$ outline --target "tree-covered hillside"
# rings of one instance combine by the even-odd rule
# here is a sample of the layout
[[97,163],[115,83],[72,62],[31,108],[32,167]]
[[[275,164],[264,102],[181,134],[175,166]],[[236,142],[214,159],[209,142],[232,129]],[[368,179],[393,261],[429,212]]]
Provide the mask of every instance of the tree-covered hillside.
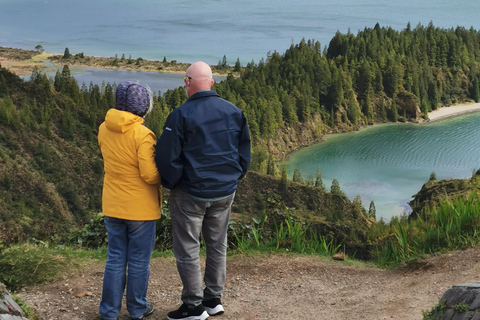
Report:
[[[281,150],[286,152],[319,139],[323,133],[350,130],[354,130],[361,126],[380,122],[399,121],[419,121],[426,118],[428,112],[439,107],[466,101],[480,101],[480,33],[473,29],[439,29],[430,24],[426,27],[419,25],[413,30],[409,24],[402,32],[376,25],[373,29],[367,28],[356,35],[337,33],[323,52],[320,43],[310,40],[293,45],[283,54],[276,52],[269,54],[267,59],[256,65],[252,63],[248,64],[239,78],[229,77],[215,88],[221,95],[245,110],[257,149],[261,145],[279,161],[282,157]],[[257,170],[264,159],[257,157],[253,165]]]
[[0,68],[0,163],[0,223],[1,232],[0,241],[15,242],[33,236],[46,239],[68,233],[70,229],[84,222],[89,212],[93,211],[98,212],[101,207],[101,192],[103,165],[96,141],[96,131],[108,107],[113,105],[113,93],[111,84],[102,89],[97,86],[80,89],[75,80],[71,77],[67,68],[51,82],[45,75],[35,72],[27,83],[5,69]]
[[[53,79],[49,79],[43,74],[34,71],[30,81],[24,81],[4,68],[0,68],[0,162],[0,243],[8,244],[22,241],[32,237],[41,240],[67,239],[69,234],[80,229],[96,213],[101,211],[101,193],[103,174],[103,164],[97,142],[97,130],[108,108],[114,107],[114,97],[115,85],[107,84],[101,87],[94,85],[80,87],[70,74],[69,69],[66,65]],[[282,206],[283,200],[276,196],[283,195],[286,205],[298,208],[296,214],[306,215],[313,219],[318,227],[342,238],[358,233],[351,242],[365,242],[369,224],[374,223],[362,207],[351,202],[339,189],[337,194],[331,194],[322,189],[293,184],[287,189],[287,181],[254,175],[241,181],[235,206],[238,220],[248,222],[252,216],[264,213],[274,197],[276,205]],[[147,118],[147,125],[158,132],[171,109],[168,105],[178,106],[186,98],[182,89],[167,92],[163,97],[154,97],[154,110]],[[335,231],[338,222],[342,225],[341,230]],[[362,227],[354,226],[360,221]],[[301,205],[310,201],[311,205]]]
[[[347,199],[324,190],[313,195],[298,186],[285,191],[287,175],[285,167],[278,167],[276,163],[292,150],[319,141],[324,133],[353,130],[368,124],[392,121],[421,121],[431,109],[464,101],[480,101],[480,33],[472,29],[439,29],[431,25],[397,31],[376,25],[373,29],[366,29],[357,35],[337,33],[328,46],[322,50],[318,42],[308,40],[292,46],[282,54],[276,52],[269,54],[267,60],[248,64],[236,78],[232,75],[214,87],[221,96],[239,106],[246,114],[253,142],[253,156],[251,171],[276,176],[270,189],[266,184],[269,180],[262,180],[262,190],[275,189],[282,183],[284,195],[296,207],[313,199],[323,208],[305,206],[305,213],[332,226],[342,214],[348,219],[367,218],[365,210]],[[0,240],[6,243],[20,241],[33,236],[42,239],[65,235],[86,222],[90,213],[100,212],[103,164],[97,142],[97,130],[108,109],[114,106],[115,84],[79,86],[66,66],[51,79],[39,72],[34,72],[28,82],[0,67]],[[182,87],[154,97],[154,110],[146,117],[146,124],[159,137],[167,115],[187,99]],[[244,214],[259,215],[265,208],[258,199],[260,190],[247,197],[239,194],[235,207]],[[246,179],[252,183],[242,187],[245,192],[255,190],[255,179]]]

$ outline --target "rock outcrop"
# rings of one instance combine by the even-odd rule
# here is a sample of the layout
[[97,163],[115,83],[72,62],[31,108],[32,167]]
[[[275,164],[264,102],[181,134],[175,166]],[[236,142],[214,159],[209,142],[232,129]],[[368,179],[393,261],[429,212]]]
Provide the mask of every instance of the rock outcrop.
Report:
[[474,188],[478,188],[478,184],[480,183],[480,170],[478,170],[472,177],[471,179],[455,179],[436,181],[438,180],[430,180],[424,184],[419,192],[413,196],[413,200],[408,203],[412,209],[410,216],[412,218],[423,215],[422,214],[423,209],[433,203],[437,203],[441,200],[450,199],[454,199],[460,196],[468,197]]
[[480,283],[476,282],[474,283],[462,284],[453,286],[452,288],[446,291],[440,300],[437,306],[430,311],[426,319],[433,320],[480,320]]
[[24,312],[16,302],[14,301],[4,285],[0,283],[0,320],[29,320],[25,316]]

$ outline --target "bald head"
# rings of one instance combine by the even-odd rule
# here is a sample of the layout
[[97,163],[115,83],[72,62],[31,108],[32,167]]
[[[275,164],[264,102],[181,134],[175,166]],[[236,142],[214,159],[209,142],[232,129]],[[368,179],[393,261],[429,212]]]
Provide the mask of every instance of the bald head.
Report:
[[204,62],[198,61],[189,66],[186,72],[186,78],[185,82],[186,90],[187,94],[189,97],[195,93],[202,90],[210,90],[214,83],[212,76],[212,72],[210,66]]

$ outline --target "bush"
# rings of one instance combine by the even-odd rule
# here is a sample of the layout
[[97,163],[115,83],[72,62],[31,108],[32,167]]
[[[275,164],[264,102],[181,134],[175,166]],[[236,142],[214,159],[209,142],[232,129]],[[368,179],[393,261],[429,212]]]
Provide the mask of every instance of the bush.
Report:
[[69,244],[86,248],[91,248],[96,249],[107,245],[107,233],[104,224],[104,216],[101,212],[97,214],[92,214],[89,222],[80,230],[74,233],[70,238],[68,242]]
[[75,260],[62,255],[58,249],[52,249],[42,243],[36,244],[29,244],[25,244],[12,246],[3,250],[0,255],[0,282],[4,283],[10,288],[15,290],[22,287],[46,282],[54,279],[58,273],[65,272],[72,269],[77,269],[79,265]]

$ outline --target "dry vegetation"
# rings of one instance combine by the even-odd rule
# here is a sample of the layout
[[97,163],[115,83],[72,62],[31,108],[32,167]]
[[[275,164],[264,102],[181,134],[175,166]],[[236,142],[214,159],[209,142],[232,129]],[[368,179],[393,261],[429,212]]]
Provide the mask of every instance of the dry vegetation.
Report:
[[[14,48],[0,47],[0,65],[19,75],[25,75],[30,73],[35,67],[42,70],[47,68],[45,62],[49,61],[57,65],[63,65],[107,69],[117,69],[137,71],[162,72],[171,73],[184,73],[190,63],[180,63],[174,60],[168,61],[165,59],[161,61],[150,60],[146,60],[140,57],[135,58],[122,56],[110,57],[104,57],[88,56],[81,53],[70,54],[69,58],[64,58],[64,54],[54,53],[48,53],[41,50],[26,50]],[[215,75],[225,75],[232,72],[232,67],[219,68],[218,66],[212,66],[212,70]]]
[[55,54],[39,51],[18,49],[14,48],[0,47],[0,65],[3,67],[8,69],[18,75],[26,75],[32,72],[33,68],[37,68],[41,70],[46,68],[44,61],[48,61],[48,58]]

